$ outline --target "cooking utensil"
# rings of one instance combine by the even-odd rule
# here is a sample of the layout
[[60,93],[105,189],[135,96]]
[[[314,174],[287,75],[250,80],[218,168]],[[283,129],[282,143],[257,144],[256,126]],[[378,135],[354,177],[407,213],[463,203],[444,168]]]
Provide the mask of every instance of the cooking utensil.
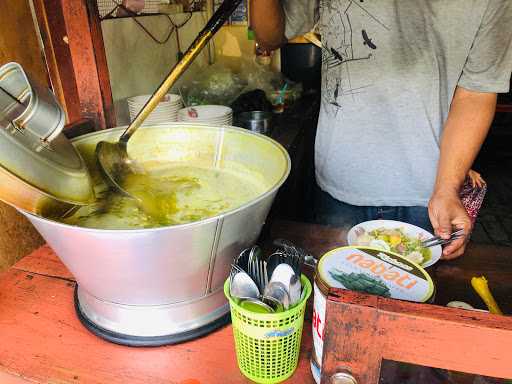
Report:
[[251,312],[260,313],[273,313],[275,312],[274,308],[269,305],[266,303],[258,299],[252,298],[247,298],[243,300],[241,300],[239,305],[243,308]]
[[275,267],[280,264],[283,263],[290,265],[297,276],[299,276],[301,272],[302,266],[304,262],[304,257],[297,253],[290,251],[281,250],[277,250],[271,255],[269,257],[267,261],[269,274],[272,275]]
[[450,234],[450,236],[447,240],[439,236],[435,236],[425,240],[421,242],[421,246],[425,248],[433,247],[439,245],[446,245],[452,242],[457,239],[461,238],[465,236],[463,228],[458,230]]
[[[283,310],[287,310],[290,306],[290,298],[288,290],[285,284],[280,281],[275,280],[270,282],[265,288],[263,295],[263,300],[271,298],[269,302],[279,303],[279,305],[276,309],[276,312],[279,312]],[[275,298],[275,301],[271,300]]]
[[9,98],[15,102],[19,105],[22,106],[23,109],[26,108],[26,105],[24,104],[13,95],[9,92],[3,88],[1,87],[0,86],[0,91],[4,93],[4,95],[5,95]]
[[241,2],[241,0],[225,0],[220,6],[187,50],[181,60],[177,62],[165,79],[144,106],[135,119],[122,134],[116,143],[101,141],[96,148],[96,156],[98,160],[100,170],[106,182],[124,195],[134,197],[122,188],[122,180],[127,174],[143,172],[143,169],[131,158],[128,155],[127,149],[128,143],[133,134],[142,124],[147,117],[156,107],[160,101],[192,62],[202,49],[220,28]]
[[290,306],[292,307],[299,303],[300,302],[301,296],[302,286],[299,278],[298,275],[293,275],[290,279],[289,285],[288,287],[288,291],[290,299]]
[[[248,298],[259,298],[260,292],[256,284],[250,276],[245,272],[239,269],[233,276],[230,282],[230,293],[232,297],[242,300]],[[235,270],[236,270],[236,266],[233,266]]]
[[[215,329],[229,310],[222,287],[228,277],[233,259],[244,249],[256,242],[278,189],[287,178],[290,168],[290,160],[286,150],[272,139],[237,128],[222,128],[183,123],[170,123],[152,127],[142,127],[130,143],[130,151],[142,162],[167,163],[216,167],[228,171],[232,169],[251,169],[260,173],[264,187],[260,195],[238,208],[201,221],[180,225],[132,230],[105,230],[72,226],[25,213],[75,277],[78,284],[77,307],[81,316],[100,328],[122,335],[120,343],[129,343],[136,336],[140,345],[166,344],[198,336],[202,329]],[[98,141],[108,141],[119,137],[126,127],[97,131],[74,139],[73,143],[83,156],[98,187],[104,187],[95,161],[94,150]]]
[[243,270],[247,272],[248,272],[249,268],[249,257],[251,252],[251,248],[246,248],[248,249],[245,249],[235,258],[234,263],[235,264]]
[[273,116],[271,112],[258,111],[241,112],[236,118],[236,125],[240,127],[248,129],[254,132],[257,132],[263,134],[270,134],[272,129],[272,120]]
[[304,264],[311,268],[316,268],[318,261],[315,257],[302,248],[297,246],[291,242],[287,240],[283,239],[275,239],[273,243],[277,246],[283,249],[285,253],[298,254],[300,258],[299,260],[300,264],[299,272]]
[[262,293],[267,283],[267,280],[265,276],[264,263],[261,257],[262,253],[260,248],[257,246],[253,246],[249,252],[248,269],[248,273],[256,284]]
[[284,304],[277,299],[273,297],[269,296],[262,295],[260,300],[269,306],[273,309],[273,312],[277,313],[285,311]]
[[78,152],[61,132],[65,121],[64,112],[58,104],[53,94],[45,87],[40,86],[31,80],[20,65],[16,63],[8,63],[0,67],[0,142],[0,199],[18,208],[38,215],[45,214],[50,210],[57,216],[64,214],[76,205],[91,204],[95,199],[91,178],[84,161]]
[[284,263],[284,255],[280,252],[274,252],[274,253],[267,257],[266,263],[267,267],[267,278],[270,282],[272,275],[272,274],[276,267],[280,264]]
[[235,258],[234,263],[239,267],[248,273],[259,288],[261,293],[268,282],[268,278],[266,275],[266,262],[263,261],[261,249],[256,245],[252,247],[244,250]]
[[297,256],[286,253],[279,251],[277,251],[268,257],[267,262],[267,272],[270,281],[276,268],[281,264],[285,264],[289,266],[295,275],[300,276],[300,264]]
[[289,284],[291,277],[296,274],[295,273],[293,269],[289,264],[285,263],[281,263],[273,270],[269,283],[273,281],[277,281],[281,282],[287,286]]

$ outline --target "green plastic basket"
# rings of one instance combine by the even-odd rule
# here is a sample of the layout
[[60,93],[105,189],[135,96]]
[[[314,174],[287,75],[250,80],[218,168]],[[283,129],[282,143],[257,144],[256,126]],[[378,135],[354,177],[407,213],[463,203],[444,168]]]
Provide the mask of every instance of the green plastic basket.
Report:
[[290,377],[297,367],[299,355],[306,303],[312,291],[311,282],[302,274],[301,280],[305,293],[300,303],[294,307],[284,312],[268,314],[255,313],[242,308],[231,297],[229,293],[229,278],[224,285],[224,292],[230,303],[232,324],[238,365],[241,372],[248,378],[258,383],[263,383],[267,384],[280,382]]

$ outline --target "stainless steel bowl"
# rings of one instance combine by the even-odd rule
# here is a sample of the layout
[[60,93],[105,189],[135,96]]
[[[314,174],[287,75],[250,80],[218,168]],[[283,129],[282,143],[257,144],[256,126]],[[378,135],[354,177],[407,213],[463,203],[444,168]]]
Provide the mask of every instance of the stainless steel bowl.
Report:
[[255,132],[267,135],[271,133],[272,127],[272,113],[263,111],[250,111],[241,113],[236,117],[236,122],[237,126],[245,128]]
[[[284,148],[270,138],[237,128],[203,126],[195,124],[178,123],[141,128],[129,143],[128,151],[130,156],[140,161],[176,161],[223,168],[233,163],[242,165],[258,172],[269,186],[265,192],[242,207],[208,219],[188,224],[140,230],[102,230],[71,226],[27,213],[25,214],[73,274],[78,282],[78,304],[81,314],[102,329],[126,336],[147,337],[180,335],[211,324],[229,312],[229,306],[223,294],[223,284],[228,275],[233,257],[257,240],[274,198],[290,171],[290,159]],[[95,144],[102,140],[115,140],[122,132],[124,127],[88,134],[73,141],[86,161],[96,182],[101,182],[94,159]]]

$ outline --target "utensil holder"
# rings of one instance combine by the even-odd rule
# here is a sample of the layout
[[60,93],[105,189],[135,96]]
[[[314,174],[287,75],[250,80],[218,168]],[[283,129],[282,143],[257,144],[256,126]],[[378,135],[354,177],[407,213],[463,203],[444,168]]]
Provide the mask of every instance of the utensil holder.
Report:
[[230,303],[233,330],[238,366],[243,375],[256,382],[268,384],[280,382],[290,377],[296,369],[298,362],[306,304],[312,290],[310,281],[302,274],[301,281],[304,292],[300,302],[294,307],[281,313],[264,314],[251,312],[241,307],[229,294],[229,278],[224,285],[224,292]]

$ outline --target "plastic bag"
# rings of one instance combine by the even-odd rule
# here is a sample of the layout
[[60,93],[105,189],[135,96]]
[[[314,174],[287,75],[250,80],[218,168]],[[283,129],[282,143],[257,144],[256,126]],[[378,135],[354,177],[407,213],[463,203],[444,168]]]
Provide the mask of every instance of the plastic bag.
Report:
[[225,61],[219,61],[212,65],[207,67],[196,66],[190,68],[185,75],[174,88],[180,90],[187,106],[213,104],[230,106],[240,95],[256,90],[263,90],[267,98],[274,107],[284,106],[292,103],[300,97],[302,90],[301,84],[293,82],[285,78],[281,72],[272,70],[270,66],[257,63],[253,58],[242,58],[236,70]]
[[204,68],[200,68],[190,75],[186,81],[183,81],[179,87],[186,105],[190,106],[211,104],[220,105],[230,105],[240,94],[246,85],[242,78],[220,62]]
[[259,89],[264,91],[268,100],[277,108],[291,104],[299,98],[302,92],[302,85],[299,83],[295,83],[288,79],[280,72],[272,70],[269,65],[263,65],[258,63],[253,60],[247,60],[242,67],[244,71],[239,75],[248,83],[243,92],[247,92]]

